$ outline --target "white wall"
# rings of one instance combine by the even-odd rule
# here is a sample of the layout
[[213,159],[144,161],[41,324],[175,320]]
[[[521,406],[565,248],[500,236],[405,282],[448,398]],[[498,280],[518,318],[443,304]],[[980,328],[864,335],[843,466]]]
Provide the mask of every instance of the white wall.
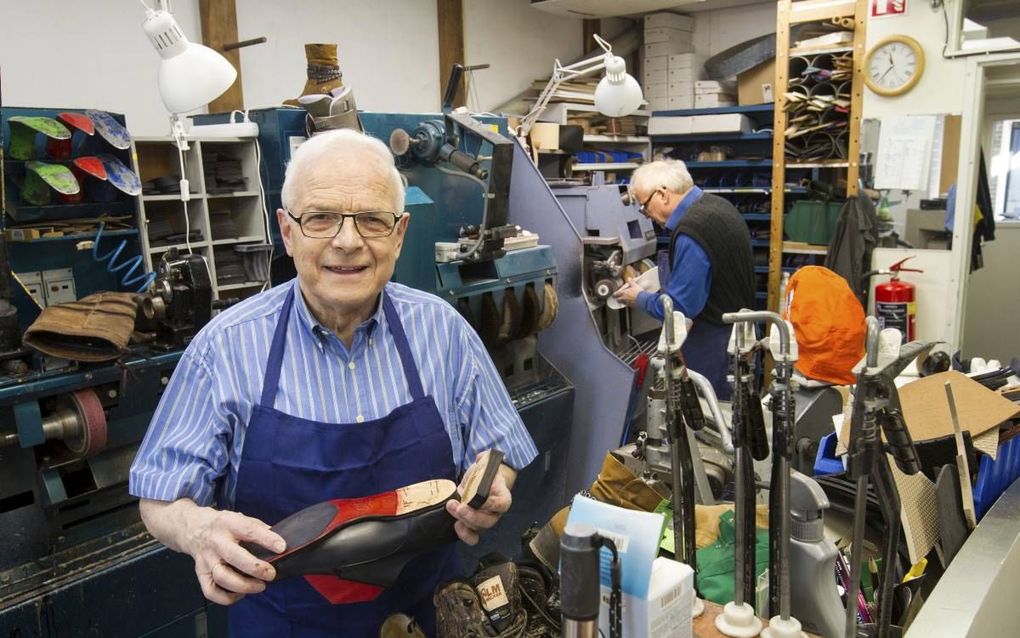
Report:
[[242,49],[241,60],[245,106],[250,107],[277,106],[285,99],[296,97],[304,85],[306,74],[304,44],[314,42],[339,43],[338,55],[344,83],[353,88],[359,109],[381,111],[426,112],[439,110],[442,79],[438,69],[437,13],[435,2],[419,0],[302,0],[298,2],[281,2],[277,0],[237,0],[237,24],[239,39],[266,36],[268,43]]
[[469,108],[487,111],[505,103],[530,86],[533,81],[547,78],[551,75],[555,58],[566,64],[582,55],[582,19],[554,15],[530,7],[528,0],[469,0],[463,3],[465,41],[464,46],[467,65],[490,64],[490,68],[472,73],[475,85],[469,100]]
[[[336,42],[345,83],[354,87],[359,108],[366,110],[420,112],[437,112],[447,71],[438,69],[437,12],[434,0],[303,0],[299,3],[274,0],[236,0],[239,39],[266,36],[269,42],[241,50],[244,102],[248,108],[277,105],[300,92],[305,80],[304,42]],[[135,0],[3,0],[0,11],[0,59],[3,65],[3,99],[6,106],[99,108],[127,114],[129,130],[136,135],[167,135],[170,128],[156,88],[155,74],[159,58],[142,32],[145,11]],[[581,19],[557,17],[528,7],[528,0],[470,0],[464,3],[465,53],[468,64],[490,63],[494,68],[476,73],[482,108],[489,108],[551,71],[553,58],[571,59],[581,55]],[[174,0],[174,14],[189,39],[201,41],[197,0]],[[26,51],[32,51],[39,58],[27,62]]]
[[[4,0],[0,9],[0,59],[3,77],[3,98],[5,106],[96,108],[125,113],[131,130],[137,134],[154,135],[169,133],[169,121],[157,91],[156,72],[159,57],[142,31],[145,11],[139,3],[120,0],[90,0],[86,2],[71,2],[64,0]],[[179,0],[175,5],[175,16],[189,38],[199,40],[198,0]]]
[[[898,97],[882,97],[865,88],[863,106],[863,117],[870,118],[899,115],[940,114],[961,114],[963,107],[963,87],[965,71],[965,61],[961,59],[949,60],[941,58],[945,39],[945,25],[941,10],[933,10],[929,2],[923,1],[907,2],[907,11],[903,15],[869,19],[867,26],[866,51],[881,40],[892,35],[908,34],[920,43],[925,55],[925,68],[917,85],[906,94]],[[960,0],[945,0],[951,2]]]
[[967,284],[964,331],[961,350],[966,357],[980,356],[984,358],[997,358],[1007,364],[1011,357],[1020,355],[1020,279],[1017,275],[1017,256],[1020,252],[1020,223],[999,223],[996,227],[996,240],[982,244],[982,252],[986,267],[970,274]]
[[776,22],[777,3],[769,1],[735,8],[714,10],[694,13],[695,20],[694,41],[695,51],[705,57],[709,57],[738,44],[765,34],[775,32]]

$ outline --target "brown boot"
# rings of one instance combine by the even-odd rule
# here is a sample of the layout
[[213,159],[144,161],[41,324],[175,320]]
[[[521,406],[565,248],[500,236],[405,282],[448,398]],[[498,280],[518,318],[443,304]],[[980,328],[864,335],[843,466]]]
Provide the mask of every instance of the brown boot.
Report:
[[[305,51],[307,63],[307,80],[302,92],[299,96],[317,94],[329,94],[333,90],[342,86],[342,75],[338,61],[336,44],[321,43],[305,44]],[[300,106],[296,98],[284,101],[284,105]]]

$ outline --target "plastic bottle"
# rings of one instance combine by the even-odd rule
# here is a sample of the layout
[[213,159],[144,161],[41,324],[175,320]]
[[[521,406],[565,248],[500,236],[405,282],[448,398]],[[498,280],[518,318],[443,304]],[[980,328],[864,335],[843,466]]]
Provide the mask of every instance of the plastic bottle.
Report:
[[813,632],[827,638],[842,637],[844,629],[844,610],[837,588],[835,577],[835,562],[838,551],[834,543],[825,538],[823,515],[829,504],[827,497],[818,483],[806,475],[791,471],[791,543],[789,552],[790,560],[791,612],[801,623],[804,631]]

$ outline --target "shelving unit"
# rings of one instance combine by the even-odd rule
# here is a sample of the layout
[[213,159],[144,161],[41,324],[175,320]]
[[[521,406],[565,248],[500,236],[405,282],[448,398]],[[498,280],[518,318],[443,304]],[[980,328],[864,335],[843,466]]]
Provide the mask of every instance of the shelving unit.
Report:
[[[827,247],[784,241],[784,216],[787,212],[790,196],[802,195],[785,187],[792,182],[799,182],[801,178],[818,179],[822,177],[845,180],[847,197],[855,196],[858,191],[860,127],[864,78],[863,64],[868,4],[867,0],[779,0],[777,8],[775,93],[777,98],[774,121],[771,217],[768,284],[768,308],[778,310],[782,272],[792,272],[797,267],[825,257]],[[788,98],[787,93],[791,86],[791,60],[799,57],[848,54],[853,58],[850,85],[850,105],[845,117],[846,123],[844,135],[847,159],[815,161],[787,161]],[[846,17],[852,18],[854,23],[853,46],[791,48],[791,29],[793,25]]]
[[[17,309],[20,330],[25,330],[40,313],[39,306],[72,301],[100,291],[136,291],[146,280],[142,262],[131,263],[140,253],[137,200],[106,183],[79,181],[81,201],[69,203],[52,191],[49,204],[41,205],[30,204],[22,194],[28,161],[68,166],[74,158],[111,154],[131,170],[136,170],[130,150],[114,148],[97,133],[89,137],[73,129],[69,156],[55,157],[41,134],[36,134],[28,159],[16,159],[11,156],[11,117],[43,117],[57,119],[62,112],[85,114],[84,108],[62,108],[2,107],[0,111],[0,140],[3,144],[0,167],[0,194],[0,231],[5,233],[10,269],[35,291],[30,297],[22,286],[14,286],[12,302]],[[121,125],[127,124],[123,114],[109,113]],[[92,242],[96,242],[100,260],[93,257]],[[101,221],[107,222],[100,236],[97,230]]]
[[[770,204],[773,187],[771,178],[773,162],[771,158],[773,110],[772,104],[665,111],[656,111],[652,116],[685,117],[709,115],[742,114],[751,119],[755,130],[748,132],[728,132],[652,135],[653,155],[668,150],[668,156],[683,160],[697,185],[707,192],[724,197],[733,203],[742,214],[750,229],[752,250],[755,256],[755,276],[757,281],[755,303],[758,309],[764,308],[767,299],[768,253],[769,241],[767,235],[771,219]],[[712,147],[723,149],[729,159],[714,161],[698,161],[698,154]]]
[[[571,171],[583,173],[594,171],[603,171],[623,174],[624,181],[629,178],[628,174],[650,158],[651,148],[651,139],[644,135],[613,135],[597,133],[583,135],[584,151],[624,151],[639,156],[621,161],[617,159],[605,162],[574,162],[571,167]],[[571,117],[586,113],[597,114],[593,105],[579,102],[555,102],[549,104],[541,117],[541,121],[567,124]],[[651,112],[639,110],[629,116],[635,118],[648,118]]]
[[[204,257],[209,268],[215,299],[247,297],[263,289],[268,283],[267,223],[260,191],[255,140],[240,138],[189,139],[189,148],[185,153],[185,173],[190,185],[190,199],[185,204],[178,193],[144,193],[138,198],[143,221],[142,245],[147,267],[154,269],[171,248],[184,252],[190,250]],[[135,152],[143,184],[156,178],[169,177],[174,182],[179,179],[180,167],[177,148],[170,138],[140,138],[135,141]],[[185,232],[191,233],[190,243],[185,240]]]

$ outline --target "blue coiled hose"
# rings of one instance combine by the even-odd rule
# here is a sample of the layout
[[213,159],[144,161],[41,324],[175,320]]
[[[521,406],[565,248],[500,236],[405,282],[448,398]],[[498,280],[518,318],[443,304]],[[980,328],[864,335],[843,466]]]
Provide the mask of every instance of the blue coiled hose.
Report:
[[[121,285],[127,287],[139,282],[143,282],[136,292],[142,293],[146,291],[157,276],[155,272],[144,272],[143,257],[138,255],[116,266],[117,260],[127,244],[127,240],[123,240],[114,249],[103,255],[99,255],[99,248],[102,235],[105,228],[105,222],[101,222],[93,244],[92,255],[95,260],[101,263],[105,262],[107,272],[114,273],[126,270],[121,279]],[[142,270],[141,274],[135,275],[135,270]]]

